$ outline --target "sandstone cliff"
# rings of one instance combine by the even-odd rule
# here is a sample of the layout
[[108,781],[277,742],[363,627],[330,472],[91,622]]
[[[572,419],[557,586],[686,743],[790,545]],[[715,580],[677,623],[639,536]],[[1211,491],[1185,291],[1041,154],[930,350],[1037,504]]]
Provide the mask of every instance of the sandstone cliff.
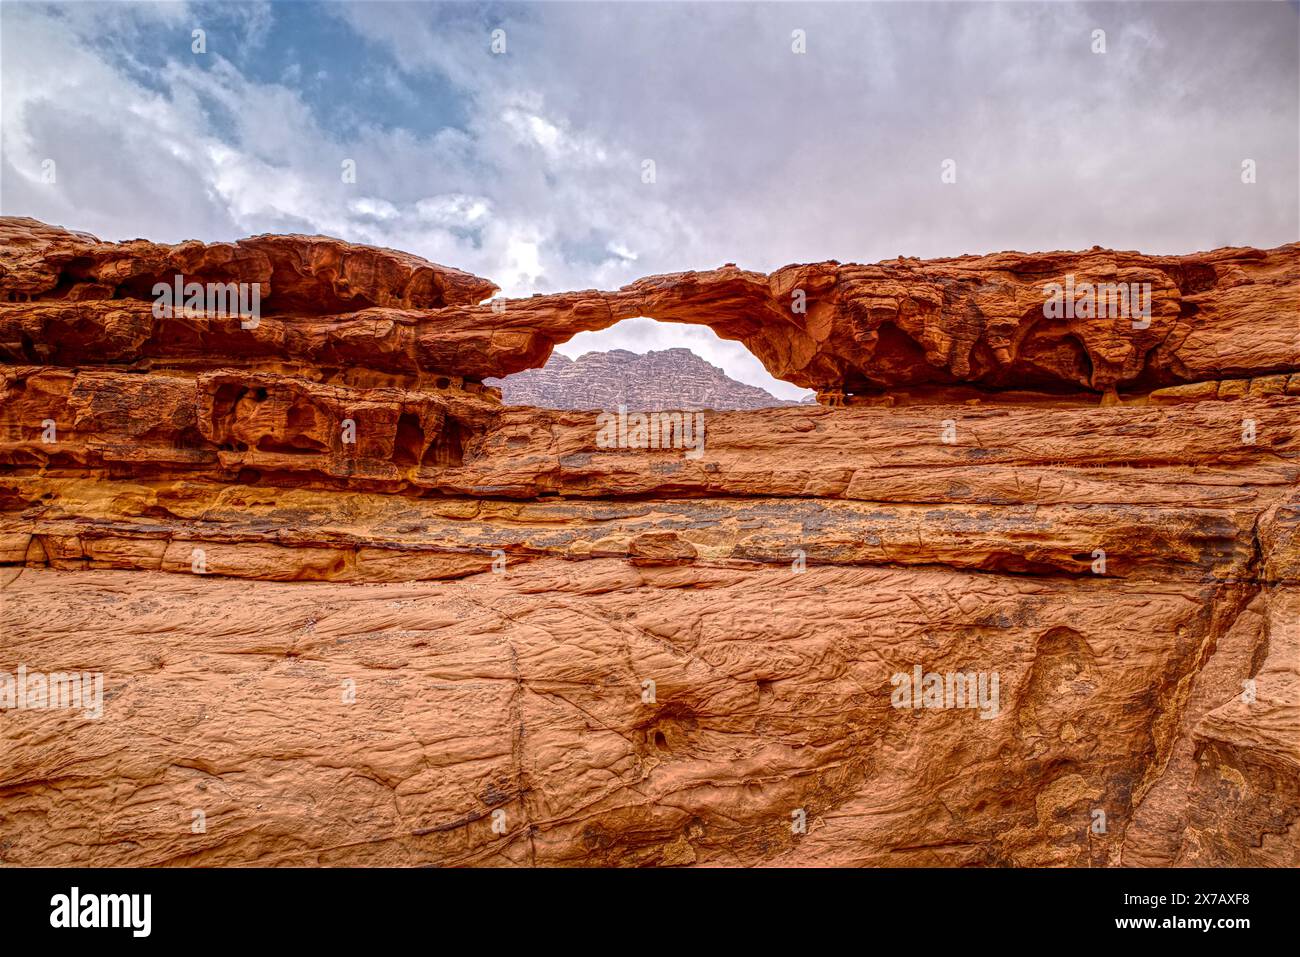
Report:
[[[0,671],[103,673],[102,718],[67,709],[10,709],[0,715],[0,861],[11,864],[1300,864],[1300,245],[1158,257],[1109,250],[792,266],[766,276],[733,267],[645,279],[624,288],[487,302],[493,283],[404,254],[315,237],[269,236],[228,244],[107,243],[28,220],[3,219],[0,235]],[[557,342],[637,315],[702,324],[749,347],[773,374],[818,391],[822,405],[706,414],[703,454],[601,443],[592,413],[505,406],[484,379],[543,365]],[[935,707],[919,695],[900,707],[899,679],[916,674],[998,676],[994,707]],[[261,309],[252,321],[204,306],[157,310],[156,285],[258,283]],[[1046,314],[1045,288],[1149,288],[1145,315]]]

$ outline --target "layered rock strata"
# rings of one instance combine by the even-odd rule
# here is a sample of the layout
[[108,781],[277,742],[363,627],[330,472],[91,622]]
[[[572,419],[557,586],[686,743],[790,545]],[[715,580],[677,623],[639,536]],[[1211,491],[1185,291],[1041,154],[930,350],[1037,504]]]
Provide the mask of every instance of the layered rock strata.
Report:
[[[461,864],[1300,865],[1300,245],[1157,258],[1105,250],[785,267],[769,276],[733,268],[644,279],[621,290],[490,301],[493,283],[407,255],[315,237],[260,237],[230,244],[110,244],[24,219],[0,225],[0,671],[102,673],[102,717],[58,707],[0,710],[0,862],[11,864]],[[484,379],[543,364],[556,342],[637,315],[705,325],[748,346],[773,374],[818,391],[823,405],[705,414],[702,455],[604,441],[594,413],[506,406]],[[1045,289],[1149,284],[1149,315],[1050,316]],[[201,284],[258,284],[258,316],[201,308],[158,309],[155,288],[177,277]],[[939,707],[897,689],[919,673],[997,677],[980,707]]]

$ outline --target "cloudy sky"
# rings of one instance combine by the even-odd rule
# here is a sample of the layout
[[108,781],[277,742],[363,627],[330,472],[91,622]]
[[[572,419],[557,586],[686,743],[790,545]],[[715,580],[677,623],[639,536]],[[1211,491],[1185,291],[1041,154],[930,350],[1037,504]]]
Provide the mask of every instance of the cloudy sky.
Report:
[[[509,295],[621,285],[643,275],[731,263],[766,272],[787,263],[1107,246],[1171,254],[1231,245],[1273,246],[1300,239],[1300,4],[1287,3],[524,3],[0,3],[1,210],[116,239],[227,240],[263,232],[318,233],[398,248],[490,277]],[[707,329],[632,320],[559,347],[572,356],[593,348],[690,348],[737,377],[792,397],[802,391],[770,379],[741,345],[719,341]],[[1245,159],[1255,160],[1256,183],[1241,182]],[[43,182],[42,163],[55,160],[55,183]],[[955,162],[956,182],[942,182],[944,160]],[[355,183],[343,182],[343,161],[355,162]],[[802,30],[806,52],[794,53],[794,30]],[[193,52],[201,28],[207,50]]]

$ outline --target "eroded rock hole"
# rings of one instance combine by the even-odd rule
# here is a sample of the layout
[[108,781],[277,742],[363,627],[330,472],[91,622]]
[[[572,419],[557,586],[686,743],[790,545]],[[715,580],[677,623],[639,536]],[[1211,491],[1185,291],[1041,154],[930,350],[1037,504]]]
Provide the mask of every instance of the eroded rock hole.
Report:
[[399,418],[394,441],[393,462],[398,465],[415,465],[421,463],[425,450],[424,431],[418,415],[413,413],[402,413]]
[[453,419],[447,419],[444,423],[442,430],[435,441],[426,449],[421,461],[422,466],[441,468],[457,467],[463,464],[465,439],[464,430],[459,422]]

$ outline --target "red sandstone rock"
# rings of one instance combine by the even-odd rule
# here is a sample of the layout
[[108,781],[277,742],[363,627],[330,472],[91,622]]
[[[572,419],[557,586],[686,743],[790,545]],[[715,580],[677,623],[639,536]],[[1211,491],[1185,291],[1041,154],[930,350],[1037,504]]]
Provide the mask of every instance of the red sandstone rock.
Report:
[[[103,717],[65,710],[8,710],[0,721],[0,861],[12,864],[687,864],[1300,865],[1300,246],[1155,258],[1103,250],[789,267],[767,276],[731,268],[643,280],[617,292],[560,294],[479,307],[493,284],[410,256],[313,237],[262,237],[231,244],[107,244],[23,219],[0,223],[0,670],[103,672]],[[819,390],[826,406],[706,414],[705,451],[601,446],[594,414],[505,407],[481,379],[544,362],[554,343],[632,315],[701,323],[748,345],[773,373]],[[151,286],[177,270],[194,280],[267,284],[257,328],[217,315],[153,316]],[[1043,285],[1074,280],[1151,282],[1152,323],[1043,316]],[[996,709],[896,707],[898,684],[916,670],[999,677]]]

